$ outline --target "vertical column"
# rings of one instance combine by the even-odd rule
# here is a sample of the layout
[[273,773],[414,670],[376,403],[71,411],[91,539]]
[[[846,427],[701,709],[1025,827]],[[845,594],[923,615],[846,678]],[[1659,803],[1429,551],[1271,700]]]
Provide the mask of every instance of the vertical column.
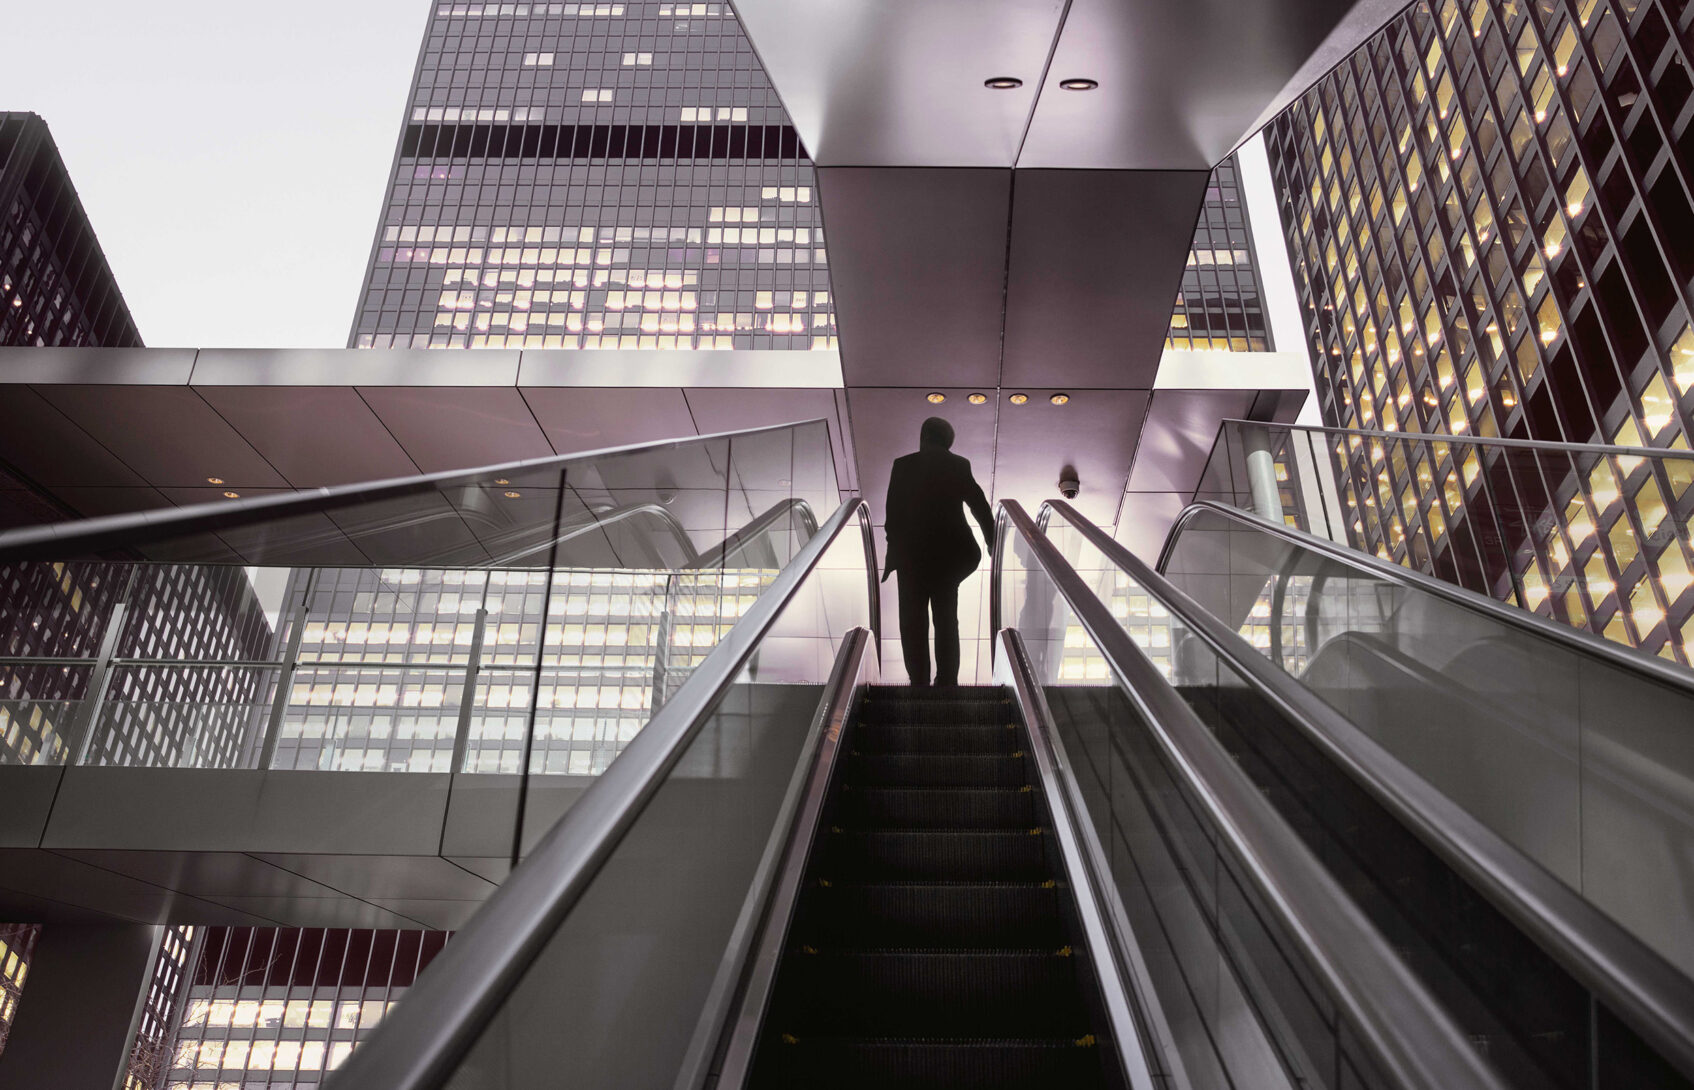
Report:
[[29,979],[20,1000],[4,1053],[0,1053],[0,1090],[117,1090],[122,1084],[164,929],[154,925],[120,923],[54,924],[43,927],[33,954]]
[[1254,512],[1266,519],[1280,524],[1283,520],[1282,502],[1276,476],[1275,459],[1270,446],[1271,440],[1266,428],[1246,425],[1241,432],[1245,452],[1248,481]]

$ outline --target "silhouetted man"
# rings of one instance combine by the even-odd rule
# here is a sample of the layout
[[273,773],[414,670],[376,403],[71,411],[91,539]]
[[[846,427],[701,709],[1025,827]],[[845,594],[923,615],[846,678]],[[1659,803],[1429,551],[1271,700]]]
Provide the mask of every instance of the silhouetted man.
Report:
[[958,587],[977,567],[982,557],[964,516],[966,505],[982,527],[984,540],[993,546],[993,516],[982,489],[974,480],[968,460],[950,451],[955,431],[946,420],[931,416],[920,427],[920,450],[897,459],[893,464],[885,508],[886,564],[885,578],[897,571],[900,630],[905,663],[912,685],[930,685],[929,628],[932,614],[935,628],[935,685],[957,686],[960,665]]

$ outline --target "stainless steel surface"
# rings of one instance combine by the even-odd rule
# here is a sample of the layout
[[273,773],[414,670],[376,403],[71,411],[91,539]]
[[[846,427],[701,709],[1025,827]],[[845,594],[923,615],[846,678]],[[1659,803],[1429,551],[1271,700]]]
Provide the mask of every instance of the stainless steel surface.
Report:
[[745,439],[791,428],[787,424],[749,430],[622,447],[439,473],[399,477],[160,511],[141,512],[0,532],[0,560],[59,559],[107,548],[134,548],[169,538],[271,524],[280,520],[340,511],[358,511],[383,501],[411,497],[429,497],[455,488],[497,488],[496,478],[532,478],[576,464],[658,449],[684,449],[715,440]]
[[[1282,424],[1279,430],[1304,432],[1323,435],[1345,434],[1399,441],[1424,441],[1486,447],[1501,447],[1543,451],[1565,454],[1608,454],[1665,459],[1694,460],[1694,452],[1679,449],[1562,442],[1440,433],[1392,432],[1370,429],[1338,429],[1295,424]],[[1227,418],[1223,424],[1238,426],[1253,422]]]
[[870,634],[858,629],[844,641],[782,809],[769,850],[769,867],[761,863],[760,876],[750,891],[744,921],[726,953],[715,994],[702,1017],[691,1056],[677,1082],[677,1090],[686,1090],[706,1084],[727,1090],[744,1086],[749,1075],[760,1028],[771,994],[839,752],[843,731],[854,706],[855,694],[875,672]]
[[[1005,339],[1000,385],[1104,389],[1149,389],[1153,388],[1210,175],[1204,169],[1183,171],[1032,170],[1015,172],[1005,267]],[[848,382],[859,382],[859,341],[851,337],[850,315],[838,309]],[[820,188],[833,247],[835,238],[829,189]],[[889,291],[904,286],[904,280],[886,276]],[[1059,91],[1066,100],[1091,97]]]
[[1274,708],[1336,762],[1427,845],[1616,1010],[1645,1039],[1680,1064],[1685,1074],[1694,1074],[1694,981],[1383,748],[1335,709],[1265,657],[1183,591],[1094,526],[1062,500],[1044,504],[1043,521],[1050,509],[1153,597],[1266,698]]
[[1354,1023],[1364,1047],[1387,1074],[1401,1086],[1430,1088],[1497,1087],[1502,1085],[1447,1015],[1403,964],[1203,724],[1015,501],[1002,501],[999,512],[1001,544],[1014,535],[1051,580],[1090,639],[1104,656],[1113,677],[1144,717],[1168,759],[1180,773],[1274,910],[1285,918],[1285,932],[1298,943],[1309,966]]
[[851,165],[818,168],[818,191],[827,227],[833,299],[843,346],[844,380],[849,387],[910,385],[994,387],[1000,374],[1012,184],[1010,171],[986,169],[870,169]]
[[676,693],[576,805],[542,838],[524,867],[514,873],[429,970],[374,1036],[331,1078],[331,1086],[422,1088],[440,1086],[495,1016],[502,1003],[549,940],[678,762],[713,708],[752,659],[789,602],[851,520],[866,518],[862,501],[851,501],[840,506]]
[[[998,0],[985,6],[952,0],[830,2],[826,0],[738,0],[734,7],[807,148],[819,165],[1207,170],[1262,124],[1272,107],[1299,91],[1398,12],[1384,0],[1273,0],[1249,6],[1124,5],[1103,0]],[[984,88],[984,81],[997,75],[1019,78],[1024,86],[1006,91]],[[1097,91],[1061,90],[1062,81],[1079,77],[1099,82]]]
[[1377,557],[1216,502],[1204,501],[1189,506],[1171,529],[1155,569],[1163,574],[1171,549],[1186,522],[1201,511],[1211,512],[1289,542],[1377,579],[1416,590],[1586,656],[1593,657],[1627,673],[1639,675],[1694,697],[1694,673],[1655,657],[1456,586]]
[[1187,1085],[1174,1049],[1158,1054],[1157,1067],[1149,1054],[1170,1040],[1158,999],[1140,967],[1137,942],[1102,864],[1103,854],[1077,790],[1076,782],[1027,654],[1015,628],[996,631],[997,662],[1015,695],[1031,739],[1032,755],[1053,822],[1053,830],[1069,888],[1076,900],[1085,948],[1089,951],[1125,1082],[1133,1090]]
[[[827,3],[816,0],[738,0],[734,7],[812,159],[823,166],[873,166],[1010,167],[1015,161],[1064,10],[1064,0],[996,0],[966,7],[953,0],[924,0]],[[1021,89],[991,90],[983,82],[999,75],[1022,79]]]
[[[0,455],[80,517],[222,500],[226,488],[244,496],[523,460],[661,438],[722,432],[826,416],[834,423],[838,463],[846,463],[844,416],[834,397],[843,381],[836,351],[586,351],[256,350],[0,348]],[[299,422],[321,412],[309,444],[295,435]]]

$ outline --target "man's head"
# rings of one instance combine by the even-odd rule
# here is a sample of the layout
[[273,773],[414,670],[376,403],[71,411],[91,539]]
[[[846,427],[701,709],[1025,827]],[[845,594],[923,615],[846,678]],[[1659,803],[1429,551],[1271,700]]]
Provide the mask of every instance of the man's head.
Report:
[[924,421],[920,429],[920,450],[933,448],[945,450],[950,449],[955,437],[954,429],[949,422],[942,418],[931,416]]

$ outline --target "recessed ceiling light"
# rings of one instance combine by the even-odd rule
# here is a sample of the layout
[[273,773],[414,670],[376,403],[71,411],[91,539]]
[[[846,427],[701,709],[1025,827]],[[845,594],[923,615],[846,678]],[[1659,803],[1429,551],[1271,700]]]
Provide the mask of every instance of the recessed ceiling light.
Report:
[[974,405],[982,405],[988,400],[985,394],[978,392],[969,393],[967,400]]
[[1027,394],[1021,393],[1015,393],[1009,396],[1009,401],[1015,405],[1024,405],[1028,400]]
[[225,483],[223,478],[215,476],[210,476],[206,478],[207,483],[213,485],[221,485]]
[[991,89],[1002,90],[1016,89],[1022,86],[1022,80],[1015,77],[1003,76],[991,78],[985,81],[985,86]]
[[239,498],[240,494],[236,491],[231,490],[223,492],[223,497],[231,499]]
[[942,404],[946,399],[946,395],[939,392],[931,392],[926,396],[926,400],[930,403],[935,404]]
[[1049,399],[1051,404],[1057,406],[1066,404],[1070,399],[1068,394],[1064,393],[1053,393]]
[[510,483],[509,479],[503,477],[501,478],[496,478],[493,483],[500,485],[506,485]]
[[508,490],[502,494],[507,498],[518,498],[521,496],[521,492],[514,490]]
[[1073,78],[1060,81],[1060,86],[1064,89],[1074,91],[1085,91],[1094,89],[1098,87],[1098,82],[1092,79],[1080,78]]

